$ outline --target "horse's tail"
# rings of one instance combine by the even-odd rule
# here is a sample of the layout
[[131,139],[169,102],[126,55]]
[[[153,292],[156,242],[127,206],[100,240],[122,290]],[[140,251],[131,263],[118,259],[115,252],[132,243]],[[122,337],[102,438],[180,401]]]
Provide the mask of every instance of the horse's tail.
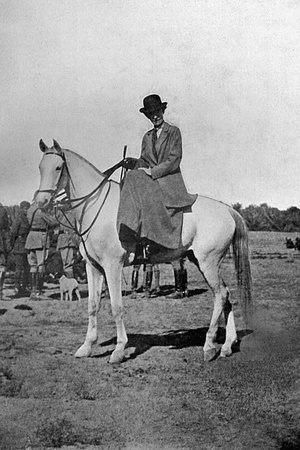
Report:
[[246,224],[244,220],[238,212],[231,208],[230,207],[230,212],[235,222],[236,228],[232,243],[233,249],[233,254],[237,279],[238,289],[242,312],[246,325],[251,325],[253,316],[252,287],[252,280],[250,260],[250,255],[248,241],[248,232]]

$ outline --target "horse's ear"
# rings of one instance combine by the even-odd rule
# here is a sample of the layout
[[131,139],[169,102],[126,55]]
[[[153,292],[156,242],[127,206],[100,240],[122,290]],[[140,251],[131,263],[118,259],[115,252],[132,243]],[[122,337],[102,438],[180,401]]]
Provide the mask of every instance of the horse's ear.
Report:
[[45,152],[48,148],[45,143],[44,143],[42,139],[40,139],[39,144],[40,150],[43,152]]
[[53,144],[56,151],[61,152],[62,150],[60,146],[57,142],[57,141],[53,139]]

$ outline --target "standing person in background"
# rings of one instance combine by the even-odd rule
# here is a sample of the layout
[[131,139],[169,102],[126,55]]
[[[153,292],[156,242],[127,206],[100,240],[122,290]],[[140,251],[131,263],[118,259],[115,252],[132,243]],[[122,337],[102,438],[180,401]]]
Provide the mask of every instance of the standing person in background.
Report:
[[30,267],[31,281],[31,299],[37,299],[42,293],[45,269],[45,261],[47,258],[50,245],[50,240],[49,231],[59,225],[58,222],[50,213],[49,208],[44,208],[40,207],[34,202],[27,211],[27,216],[30,226],[30,231],[27,237],[25,247],[28,251],[28,262]]
[[68,278],[74,278],[74,263],[75,259],[76,249],[79,245],[78,238],[75,231],[75,218],[72,211],[58,211],[56,217],[59,223],[59,231],[57,241],[57,249],[60,253],[63,265],[63,269],[64,275]]
[[[139,293],[144,293],[143,297],[157,297],[160,293],[160,288],[159,284],[160,278],[160,271],[159,264],[143,264],[143,278],[142,285],[138,289],[138,284],[139,272],[141,265],[134,265],[132,273],[131,296],[133,298],[137,298]],[[151,287],[153,279],[153,272],[154,274],[154,288],[151,292]]]
[[3,297],[3,291],[6,269],[7,263],[8,247],[9,225],[9,219],[7,211],[4,206],[0,202],[0,301]]
[[[152,267],[152,273],[154,276],[154,288],[151,292],[150,297],[156,297],[160,295],[161,294],[160,285],[160,265],[158,264],[153,264]],[[152,276],[151,278],[151,283],[152,281]]]
[[13,298],[19,298],[26,295],[26,289],[28,285],[29,281],[29,265],[27,257],[27,251],[25,247],[26,240],[29,233],[30,225],[27,216],[27,212],[31,204],[27,201],[22,201],[20,204],[20,211],[15,219],[12,224],[10,236],[10,241],[12,250],[14,255],[15,263],[15,288],[16,292]]
[[188,287],[187,270],[185,267],[185,262],[186,258],[184,257],[177,260],[171,262],[173,269],[174,273],[175,287],[175,291],[167,296],[167,298],[178,299],[189,296],[188,295]]

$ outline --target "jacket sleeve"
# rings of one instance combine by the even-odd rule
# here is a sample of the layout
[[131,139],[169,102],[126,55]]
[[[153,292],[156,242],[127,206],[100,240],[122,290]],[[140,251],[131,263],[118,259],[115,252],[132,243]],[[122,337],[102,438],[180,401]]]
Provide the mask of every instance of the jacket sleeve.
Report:
[[19,231],[20,223],[20,219],[17,217],[14,221],[11,228],[11,235],[14,240],[17,236]]
[[180,130],[176,127],[172,127],[170,130],[169,143],[168,141],[169,152],[166,160],[151,169],[151,175],[153,179],[161,178],[171,173],[175,172],[179,168],[182,157],[182,140]]
[[44,212],[43,215],[43,219],[45,222],[49,227],[49,228],[53,228],[59,225],[59,223],[57,219],[49,214]]
[[17,217],[14,221],[11,228],[10,235],[10,242],[11,246],[13,246],[18,236],[20,225],[20,219]]

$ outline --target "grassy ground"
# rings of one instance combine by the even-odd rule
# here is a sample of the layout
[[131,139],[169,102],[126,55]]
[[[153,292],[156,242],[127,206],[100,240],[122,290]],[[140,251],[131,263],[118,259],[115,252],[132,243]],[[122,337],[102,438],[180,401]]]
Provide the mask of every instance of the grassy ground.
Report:
[[[163,296],[151,299],[124,297],[126,330],[129,336],[128,360],[119,366],[108,365],[109,356],[115,345],[115,325],[111,315],[109,300],[104,298],[99,321],[99,339],[90,358],[77,360],[73,355],[84,339],[87,326],[87,298],[79,306],[78,302],[61,302],[57,298],[57,286],[48,286],[48,293],[53,298],[36,302],[21,300],[4,300],[0,306],[1,311],[7,310],[0,316],[0,450],[63,448],[152,450],[205,449],[300,449],[299,315],[299,275],[300,253],[285,249],[283,233],[250,233],[256,316],[254,330],[246,330],[238,304],[235,309],[240,344],[231,358],[217,360],[208,364],[203,362],[202,348],[212,311],[211,295],[194,266],[188,265],[190,297],[180,300],[171,300]],[[236,299],[233,261],[229,257],[223,263],[222,272],[232,291],[232,298]],[[163,265],[161,283],[166,286],[174,284],[171,266]],[[124,271],[124,291],[130,288],[130,268]],[[224,340],[223,323],[220,324],[219,344]],[[24,304],[28,309],[15,309]],[[81,286],[83,296],[87,286]]]

